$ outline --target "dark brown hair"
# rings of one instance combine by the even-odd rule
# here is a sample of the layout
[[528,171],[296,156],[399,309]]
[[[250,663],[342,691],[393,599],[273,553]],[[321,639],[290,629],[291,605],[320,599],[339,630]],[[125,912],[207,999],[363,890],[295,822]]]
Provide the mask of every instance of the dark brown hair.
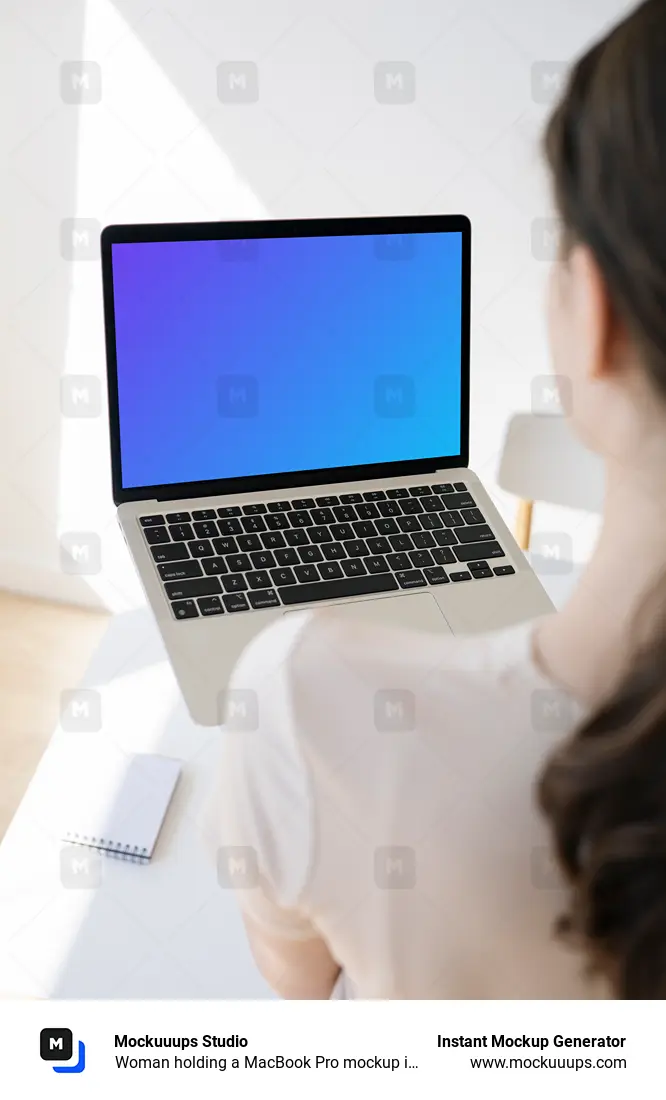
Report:
[[[539,782],[539,803],[552,829],[557,856],[570,887],[570,907],[558,926],[584,948],[592,969],[606,976],[615,995],[621,998],[666,998],[666,614],[657,630],[639,642],[630,668],[612,696],[551,758]],[[553,177],[556,201],[563,223],[565,252],[576,242],[586,243],[596,258],[616,314],[631,335],[655,392],[655,399],[666,399],[666,0],[646,0],[576,63],[562,99],[546,127],[545,148]]]

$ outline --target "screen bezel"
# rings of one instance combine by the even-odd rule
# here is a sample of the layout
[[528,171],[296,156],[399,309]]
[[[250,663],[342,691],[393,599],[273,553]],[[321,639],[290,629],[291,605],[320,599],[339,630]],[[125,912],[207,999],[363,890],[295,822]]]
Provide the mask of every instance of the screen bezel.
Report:
[[[467,467],[469,459],[471,224],[466,215],[434,215],[288,220],[109,225],[101,233],[101,250],[113,497],[116,504],[150,499],[165,500],[205,497],[303,487],[310,485],[339,483],[424,474],[443,468]],[[434,233],[459,232],[462,241],[460,453],[431,458],[249,476],[126,488],[122,484],[118,383],[112,265],[112,244],[126,243],[250,239],[293,237]]]

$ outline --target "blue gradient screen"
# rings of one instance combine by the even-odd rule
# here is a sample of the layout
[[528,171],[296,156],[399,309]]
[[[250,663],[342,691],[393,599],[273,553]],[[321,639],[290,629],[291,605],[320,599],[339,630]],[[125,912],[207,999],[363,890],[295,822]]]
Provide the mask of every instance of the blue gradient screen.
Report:
[[243,241],[215,240],[113,243],[112,254],[122,480],[124,489],[458,455],[461,448],[462,233],[456,231],[402,235],[263,238]]

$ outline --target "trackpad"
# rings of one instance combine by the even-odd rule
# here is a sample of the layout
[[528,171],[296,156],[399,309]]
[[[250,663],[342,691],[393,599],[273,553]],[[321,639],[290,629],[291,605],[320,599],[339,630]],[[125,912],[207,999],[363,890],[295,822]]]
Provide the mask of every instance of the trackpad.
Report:
[[[415,593],[392,597],[366,599],[340,604],[321,605],[317,609],[318,614],[325,614],[329,611],[337,616],[368,620],[388,626],[400,626],[404,628],[439,633],[452,633],[448,624],[434,596],[429,593]],[[284,614],[299,612],[295,609]]]

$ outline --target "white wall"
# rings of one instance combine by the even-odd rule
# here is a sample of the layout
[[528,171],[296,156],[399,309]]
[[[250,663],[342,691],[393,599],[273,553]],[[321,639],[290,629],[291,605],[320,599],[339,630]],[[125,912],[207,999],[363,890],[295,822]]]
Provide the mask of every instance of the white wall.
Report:
[[[106,222],[443,211],[468,213],[474,223],[472,467],[483,476],[510,521],[516,504],[494,487],[504,426],[512,411],[529,408],[534,380],[548,371],[541,305],[548,241],[540,220],[552,214],[537,151],[538,135],[564,65],[628,5],[624,0],[252,0],[66,0],[3,0],[0,12],[0,187],[2,202],[0,289],[0,586],[117,608],[136,605],[142,598],[115,525],[107,468],[100,270],[84,232]],[[247,103],[231,104],[218,98],[217,69],[222,62],[245,63]],[[584,554],[591,532],[579,515],[542,510],[536,523],[571,534],[577,556]],[[84,545],[87,532],[91,573],[75,576],[62,567],[59,539]],[[402,90],[375,65],[405,63]],[[414,97],[411,102],[379,102],[374,90],[377,71],[380,98]]]

